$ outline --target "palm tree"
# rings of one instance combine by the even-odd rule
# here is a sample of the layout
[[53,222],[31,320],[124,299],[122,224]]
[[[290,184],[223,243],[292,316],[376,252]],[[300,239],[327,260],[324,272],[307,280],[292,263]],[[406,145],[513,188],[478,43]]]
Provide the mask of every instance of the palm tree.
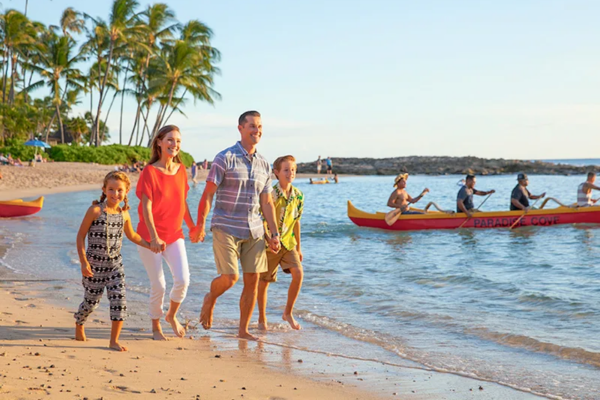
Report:
[[85,27],[85,22],[80,12],[76,11],[73,8],[69,7],[64,10],[60,20],[60,26],[64,36],[71,36],[71,32],[79,34],[82,33]]
[[[81,74],[79,70],[75,68],[75,64],[81,60],[81,54],[72,55],[74,51],[76,43],[73,39],[67,36],[59,36],[55,34],[49,37],[52,38],[45,45],[47,50],[40,59],[40,65],[31,65],[44,79],[32,86],[38,86],[44,83],[49,87],[55,108],[55,113],[58,119],[61,136],[61,142],[64,143],[64,128],[60,108],[63,102],[64,91],[72,87],[80,88],[81,86],[78,80]],[[60,84],[64,80],[64,86]]]
[[[150,141],[165,121],[166,115],[169,109],[178,106],[188,92],[195,100],[199,100],[214,104],[214,100],[220,98],[220,94],[212,89],[214,75],[219,73],[219,69],[212,64],[220,59],[220,53],[209,44],[212,32],[208,27],[198,21],[194,20],[185,25],[181,30],[180,39],[170,43],[164,43],[156,58],[152,60],[148,72],[150,78],[149,90],[156,90],[162,88],[162,100],[150,137]],[[173,105],[173,100],[180,89],[184,89],[184,93]]]
[[82,139],[85,135],[89,134],[89,127],[87,121],[82,117],[78,116],[79,117],[72,118],[67,120],[66,125],[73,136],[76,143],[81,143]]
[[137,15],[135,11],[139,4],[138,0],[114,0],[112,6],[108,24],[106,25],[101,24],[96,20],[88,16],[87,17],[93,21],[94,30],[100,27],[104,32],[96,32],[108,38],[108,48],[106,56],[105,54],[106,68],[102,80],[99,85],[99,94],[97,110],[92,128],[92,134],[96,146],[100,145],[99,127],[100,129],[100,116],[103,103],[105,99],[107,83],[110,71],[112,66],[115,49],[119,46],[128,43],[133,35],[140,32],[140,26]]

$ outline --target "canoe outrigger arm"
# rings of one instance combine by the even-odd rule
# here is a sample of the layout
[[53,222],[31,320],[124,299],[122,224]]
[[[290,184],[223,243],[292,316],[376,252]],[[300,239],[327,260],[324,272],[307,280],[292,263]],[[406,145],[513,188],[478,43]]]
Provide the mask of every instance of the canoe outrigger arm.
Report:
[[443,213],[450,214],[454,214],[455,212],[451,210],[445,210],[440,207],[434,202],[430,202],[425,206],[424,211],[427,212],[428,212],[428,210],[432,205],[439,211]]
[[540,209],[544,209],[544,208],[548,201],[552,200],[560,206],[563,207],[573,208],[577,208],[578,207],[577,204],[570,205],[566,205],[561,202],[558,200],[552,197],[548,197],[550,198],[545,199],[542,204],[541,203]]

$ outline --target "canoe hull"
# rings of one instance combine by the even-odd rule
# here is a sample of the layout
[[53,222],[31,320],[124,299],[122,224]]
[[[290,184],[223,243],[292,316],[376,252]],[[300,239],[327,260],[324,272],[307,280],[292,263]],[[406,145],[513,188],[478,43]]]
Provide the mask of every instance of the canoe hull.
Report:
[[[397,231],[443,229],[471,228],[478,229],[501,228],[510,228],[524,213],[520,211],[498,212],[482,212],[477,214],[465,223],[466,215],[462,213],[448,214],[434,212],[422,215],[403,215],[390,227],[384,220],[385,213],[368,214],[356,208],[348,201],[348,216],[357,226]],[[539,226],[551,226],[563,224],[594,223],[600,223],[600,207],[572,208],[560,207],[555,209],[539,210],[530,210],[514,227]]]
[[20,217],[25,216],[32,215],[40,211],[43,206],[43,202],[44,198],[41,197],[33,201],[25,202],[19,199],[10,201],[0,201],[0,218]]

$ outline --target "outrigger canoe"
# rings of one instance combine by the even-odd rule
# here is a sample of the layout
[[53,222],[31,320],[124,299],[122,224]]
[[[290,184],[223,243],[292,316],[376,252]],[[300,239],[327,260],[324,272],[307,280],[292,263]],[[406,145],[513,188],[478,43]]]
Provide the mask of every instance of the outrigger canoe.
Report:
[[15,217],[25,216],[34,214],[38,212],[42,209],[43,205],[44,197],[41,197],[37,199],[32,201],[24,201],[20,199],[8,201],[0,201],[0,218]]
[[562,224],[595,223],[600,223],[600,206],[584,207],[578,207],[562,206],[550,209],[543,209],[544,203],[540,209],[533,209],[524,214],[524,211],[511,211],[477,212],[470,219],[463,213],[451,213],[435,211],[428,211],[424,214],[412,214],[402,215],[390,226],[385,222],[385,212],[368,213],[358,209],[348,200],[348,216],[357,226],[397,231],[443,229],[472,228],[478,229],[493,228],[509,228],[517,222],[513,228],[529,226],[550,226]]

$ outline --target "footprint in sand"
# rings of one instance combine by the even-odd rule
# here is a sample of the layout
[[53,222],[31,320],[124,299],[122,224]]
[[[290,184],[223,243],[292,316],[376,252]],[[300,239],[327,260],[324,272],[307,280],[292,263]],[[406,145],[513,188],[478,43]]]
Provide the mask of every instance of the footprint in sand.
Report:
[[2,314],[7,315],[13,315],[13,313],[7,312],[2,312]]
[[14,322],[18,324],[28,324],[28,322],[20,320],[15,320]]

